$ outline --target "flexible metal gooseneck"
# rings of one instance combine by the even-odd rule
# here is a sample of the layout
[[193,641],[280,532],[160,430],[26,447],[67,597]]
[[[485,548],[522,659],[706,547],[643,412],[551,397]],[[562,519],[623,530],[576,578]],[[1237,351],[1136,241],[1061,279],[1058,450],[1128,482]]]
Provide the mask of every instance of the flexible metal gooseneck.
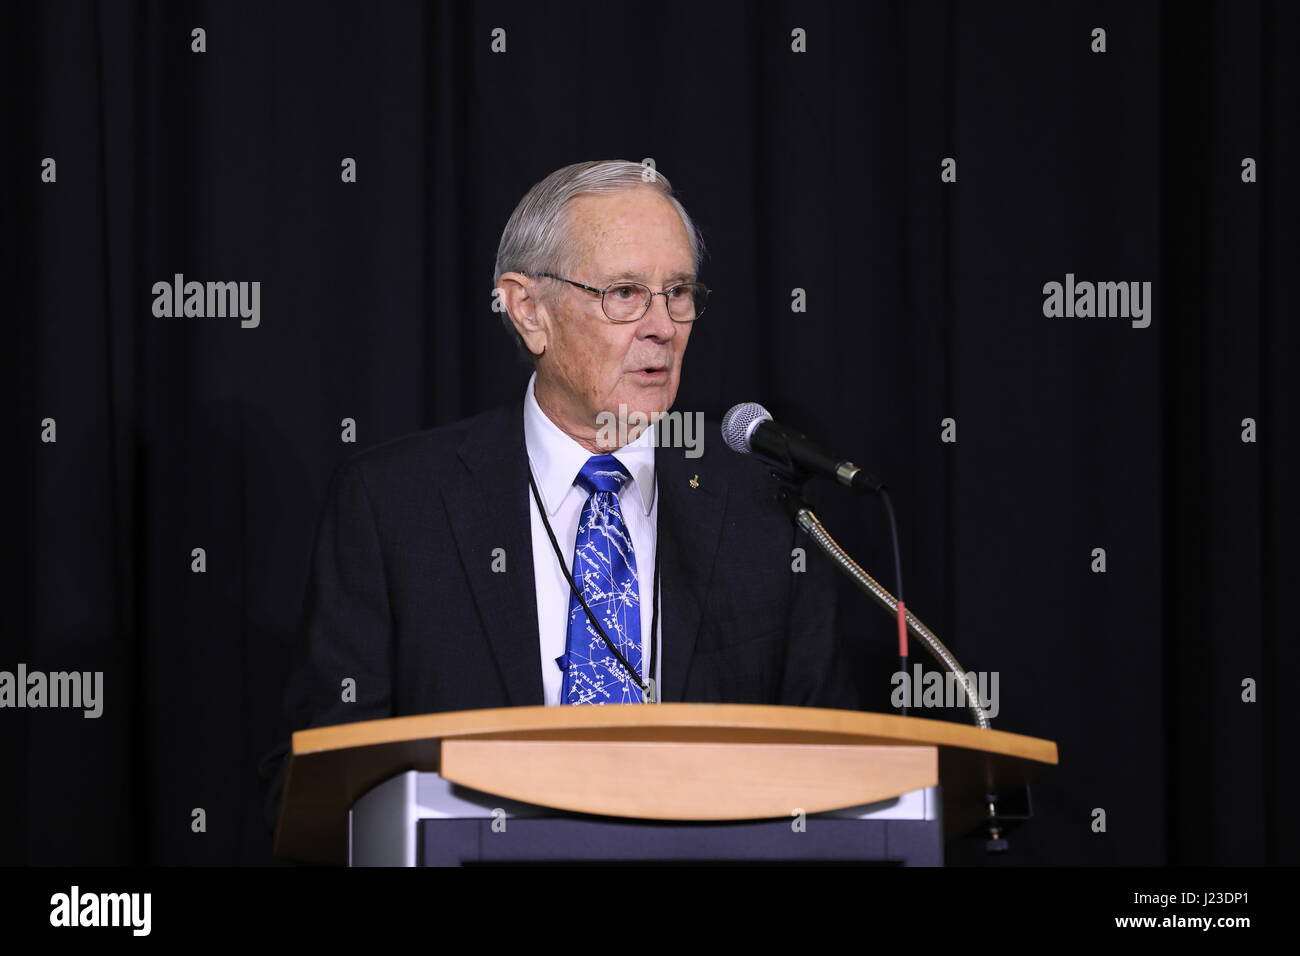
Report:
[[[897,599],[856,563],[826,530],[812,510],[803,503],[791,503],[792,513],[797,524],[869,595],[892,615],[897,615]],[[933,632],[908,609],[906,619],[908,630],[917,637],[935,660],[956,676],[965,689],[967,707],[978,727],[990,730],[990,721],[979,701],[974,684],[953,655]]]

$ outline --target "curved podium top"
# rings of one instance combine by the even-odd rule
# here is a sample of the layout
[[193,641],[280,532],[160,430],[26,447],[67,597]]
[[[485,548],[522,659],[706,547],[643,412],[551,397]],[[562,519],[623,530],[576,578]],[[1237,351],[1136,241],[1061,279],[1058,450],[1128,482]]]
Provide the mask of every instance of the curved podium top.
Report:
[[[699,820],[754,819],[789,815],[793,807],[812,813],[866,804],[942,782],[946,828],[951,834],[979,822],[985,795],[1015,788],[1058,759],[1053,741],[933,719],[831,709],[758,705],[676,703],[574,707],[531,706],[441,713],[350,723],[295,732],[286,778],[275,847],[277,855],[310,861],[345,862],[347,814],[355,801],[381,781],[407,770],[435,771],[455,783],[514,800],[576,812],[654,819]],[[604,771],[596,776],[588,768],[598,759]]]

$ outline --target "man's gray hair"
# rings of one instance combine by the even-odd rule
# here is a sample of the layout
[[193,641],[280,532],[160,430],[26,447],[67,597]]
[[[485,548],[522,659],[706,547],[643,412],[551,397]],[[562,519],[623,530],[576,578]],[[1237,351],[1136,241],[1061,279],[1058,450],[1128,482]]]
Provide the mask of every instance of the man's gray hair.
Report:
[[[611,194],[631,188],[652,188],[670,201],[680,216],[687,232],[697,274],[703,254],[703,241],[690,216],[674,194],[669,180],[652,166],[621,160],[609,160],[577,163],[557,170],[533,186],[517,205],[503,231],[495,263],[494,286],[507,271],[535,275],[543,271],[564,274],[573,267],[576,250],[568,235],[567,211],[569,202],[578,196]],[[532,358],[507,313],[502,312],[503,321],[524,354]]]

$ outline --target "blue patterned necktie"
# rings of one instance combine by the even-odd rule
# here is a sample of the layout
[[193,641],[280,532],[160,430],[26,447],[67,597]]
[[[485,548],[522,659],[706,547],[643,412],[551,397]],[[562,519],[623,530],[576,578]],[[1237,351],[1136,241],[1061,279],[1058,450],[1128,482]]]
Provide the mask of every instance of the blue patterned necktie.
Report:
[[[573,581],[609,638],[639,675],[642,668],[639,583],[631,539],[620,509],[618,492],[630,475],[613,455],[596,455],[589,459],[574,482],[590,495],[581,513],[572,565]],[[563,700],[564,704],[640,703],[643,699],[641,687],[614,656],[593,626],[575,595],[570,594],[566,654],[557,660],[564,671]]]

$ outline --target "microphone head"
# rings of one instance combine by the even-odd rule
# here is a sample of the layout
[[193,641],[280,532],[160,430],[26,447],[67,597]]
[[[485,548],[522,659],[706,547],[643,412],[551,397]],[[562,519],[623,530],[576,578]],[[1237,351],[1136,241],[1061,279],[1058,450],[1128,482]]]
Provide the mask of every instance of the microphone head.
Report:
[[762,405],[752,402],[735,404],[724,416],[721,423],[721,430],[724,441],[729,448],[741,454],[751,454],[751,439],[754,429],[764,421],[773,421],[772,416]]

